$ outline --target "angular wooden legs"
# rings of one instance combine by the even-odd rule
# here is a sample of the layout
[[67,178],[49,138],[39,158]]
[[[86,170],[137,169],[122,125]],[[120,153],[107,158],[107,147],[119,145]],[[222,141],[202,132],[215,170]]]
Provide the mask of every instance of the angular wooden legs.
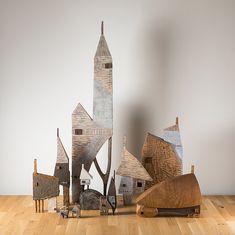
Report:
[[38,212],[41,213],[39,212],[44,212],[44,200],[34,200],[35,202],[35,210],[36,214]]

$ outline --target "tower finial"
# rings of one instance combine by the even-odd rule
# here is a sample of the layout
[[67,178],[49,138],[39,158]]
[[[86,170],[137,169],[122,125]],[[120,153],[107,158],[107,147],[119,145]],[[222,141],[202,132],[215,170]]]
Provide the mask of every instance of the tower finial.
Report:
[[59,137],[59,128],[57,128],[57,137]]
[[104,24],[102,20],[101,25],[101,35],[105,34],[104,33]]
[[127,139],[125,134],[123,137],[123,147],[126,147],[127,143]]
[[179,117],[176,117],[176,125],[179,125]]

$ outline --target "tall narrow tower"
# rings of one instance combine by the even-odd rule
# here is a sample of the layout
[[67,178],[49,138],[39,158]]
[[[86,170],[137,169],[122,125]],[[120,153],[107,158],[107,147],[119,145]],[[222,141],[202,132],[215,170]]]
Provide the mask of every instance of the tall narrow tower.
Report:
[[112,130],[113,126],[113,97],[112,92],[113,94],[112,83],[112,58],[107,44],[104,35],[104,27],[102,21],[101,28],[101,34],[96,53],[94,59],[94,86],[93,107],[93,111],[94,119],[95,123],[101,127],[106,128]]
[[[91,165],[100,149],[107,140],[109,140],[109,156],[111,162],[111,139],[113,131],[113,106],[112,83],[112,58],[105,39],[103,31],[103,23],[102,21],[101,30],[101,34],[94,60],[94,87],[93,110],[93,120],[80,103],[78,104],[72,115],[72,198],[73,202],[78,202],[82,188],[80,181],[80,176],[83,163],[85,168],[88,172]],[[109,169],[103,180],[105,186],[107,183],[110,169]],[[96,161],[95,164],[99,164]]]

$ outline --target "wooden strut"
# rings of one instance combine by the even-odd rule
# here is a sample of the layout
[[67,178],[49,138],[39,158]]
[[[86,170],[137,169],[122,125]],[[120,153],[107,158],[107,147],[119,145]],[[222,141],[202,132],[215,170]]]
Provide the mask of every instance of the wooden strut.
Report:
[[106,196],[107,190],[107,186],[110,173],[111,165],[112,149],[112,137],[110,137],[108,141],[108,162],[107,166],[106,173],[103,173],[100,167],[96,158],[95,157],[94,163],[97,170],[99,174],[102,179],[103,183],[103,195]]

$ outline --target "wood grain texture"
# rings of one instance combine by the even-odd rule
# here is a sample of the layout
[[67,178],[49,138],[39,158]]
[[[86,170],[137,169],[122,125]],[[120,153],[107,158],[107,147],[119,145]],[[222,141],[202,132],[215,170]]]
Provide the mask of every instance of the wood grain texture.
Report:
[[[112,58],[108,48],[108,46],[103,33],[104,29],[102,22],[102,27],[101,34],[94,60],[94,79],[93,102],[93,120],[80,103],[78,105],[72,115],[72,198],[73,202],[79,202],[79,196],[82,189],[79,178],[81,170],[81,164],[85,164],[85,169],[89,171],[92,163],[95,159],[98,152],[103,145],[113,134],[113,98],[112,75]],[[104,190],[106,192],[107,183],[109,174],[103,176]]]
[[152,179],[148,172],[146,170],[138,159],[134,156],[124,147],[123,150],[123,154],[120,165],[118,168],[117,173],[118,175],[131,177],[136,179],[140,179],[148,181],[152,181]]
[[185,208],[189,207],[198,206],[201,204],[201,194],[199,185],[197,180],[194,174],[190,173],[190,174],[183,175],[172,178],[161,182],[153,186],[140,195],[136,200],[139,205],[143,205],[150,208]]
[[31,196],[0,196],[0,234],[3,235],[53,235],[78,235],[127,235],[151,235],[155,234],[162,235],[235,235],[235,196],[207,196],[203,197],[201,208],[201,215],[197,218],[173,217],[166,217],[144,218],[135,214],[135,207],[121,208],[117,208],[116,216],[102,216],[86,218],[74,218],[64,219],[55,213],[35,213],[34,202]]
[[182,174],[182,162],[176,153],[171,143],[165,141],[161,138],[154,135],[148,133],[145,140],[142,151],[142,163],[145,168],[153,179],[153,181],[146,181],[145,190],[156,184],[167,179],[177,176]]
[[44,174],[38,173],[35,174],[35,171],[33,174],[33,199],[35,200],[46,199],[51,197],[55,197],[59,195],[59,179],[56,177]]

